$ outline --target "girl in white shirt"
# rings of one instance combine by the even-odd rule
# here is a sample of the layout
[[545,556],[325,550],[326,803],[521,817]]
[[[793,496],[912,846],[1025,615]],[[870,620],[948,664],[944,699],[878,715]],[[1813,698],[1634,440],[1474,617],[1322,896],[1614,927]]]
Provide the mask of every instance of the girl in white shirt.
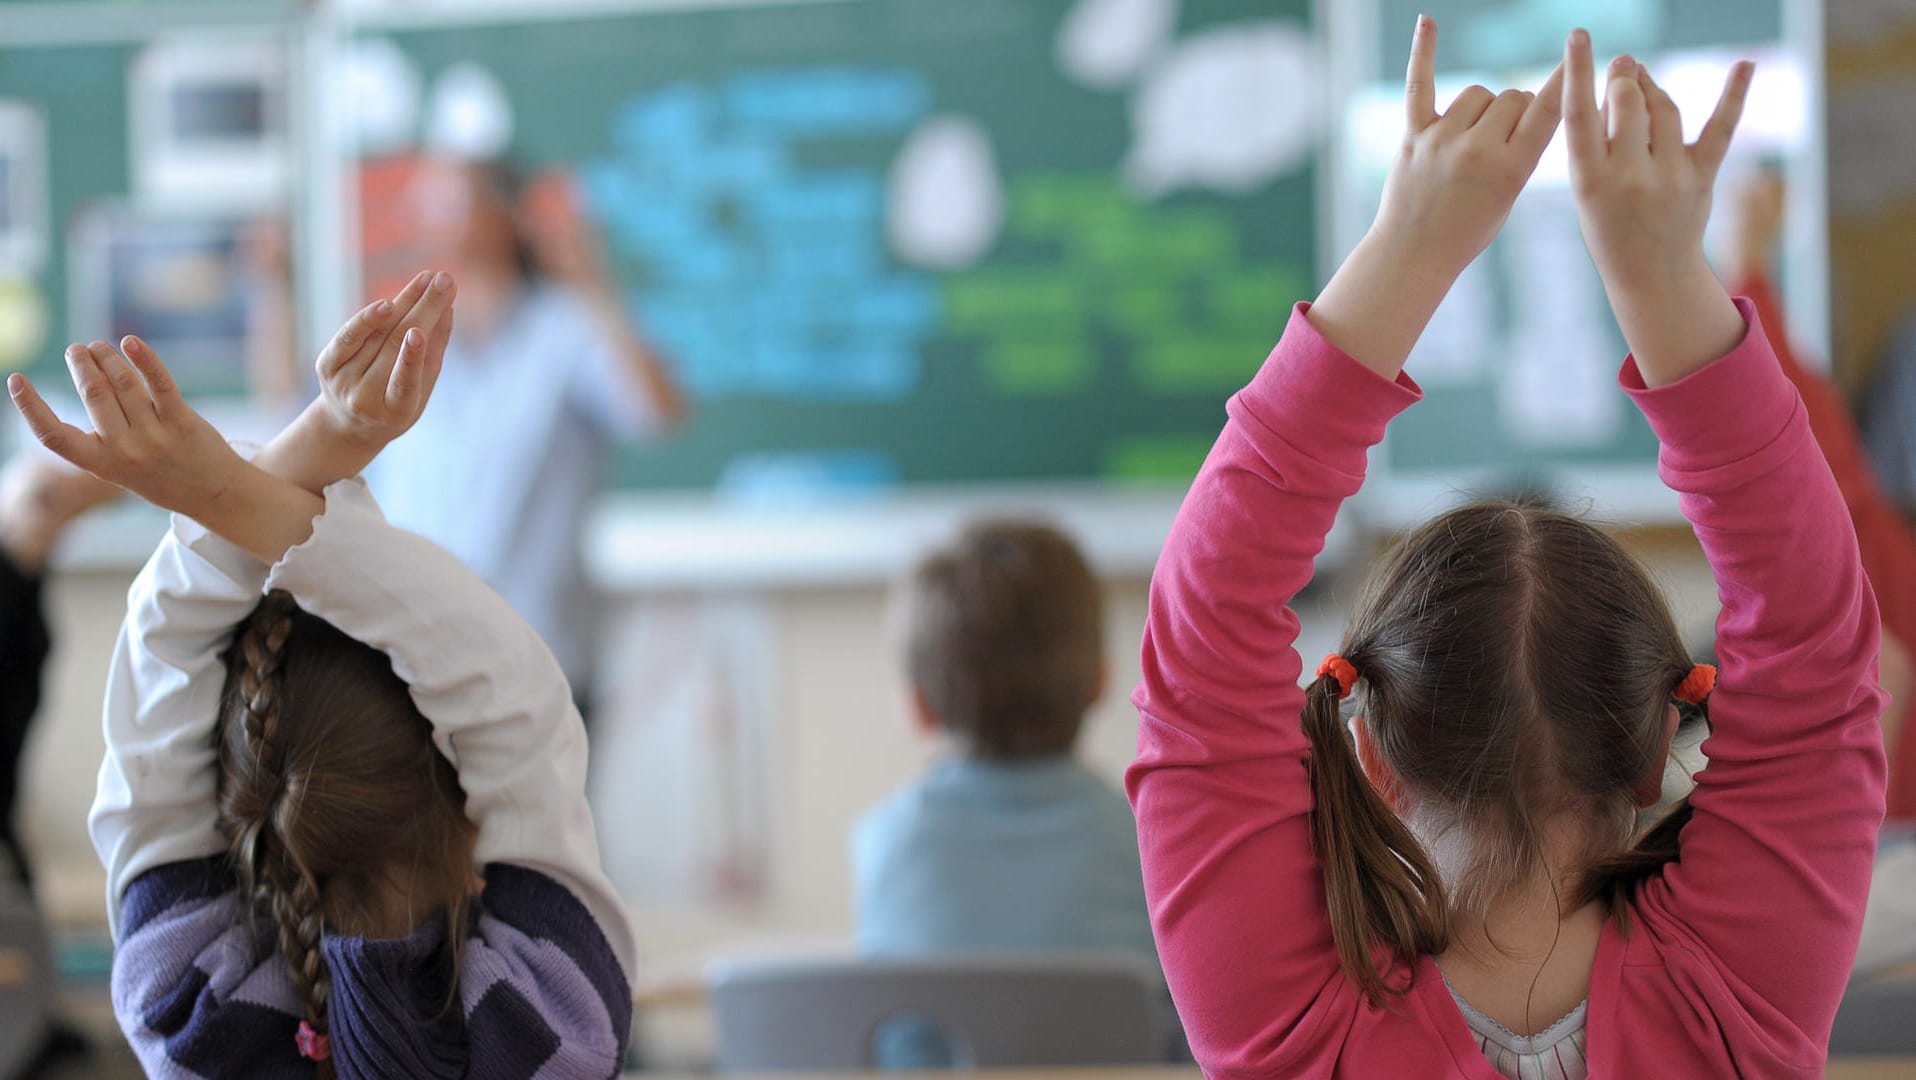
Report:
[[250,464],[184,403],[161,360],[139,339],[72,347],[66,356],[95,433],[60,424],[21,375],[9,380],[12,397],[34,432],[54,453],[175,513],[174,528],[134,585],[106,694],[107,754],[89,827],[107,870],[116,948],[112,998],[124,1031],[151,1076],[615,1076],[629,1033],[633,936],[602,870],[585,795],[586,735],[552,654],[504,602],[431,542],[388,526],[354,473],[415,420],[431,392],[451,325],[452,279],[422,274],[393,302],[373,305],[349,323],[319,361],[325,394]]

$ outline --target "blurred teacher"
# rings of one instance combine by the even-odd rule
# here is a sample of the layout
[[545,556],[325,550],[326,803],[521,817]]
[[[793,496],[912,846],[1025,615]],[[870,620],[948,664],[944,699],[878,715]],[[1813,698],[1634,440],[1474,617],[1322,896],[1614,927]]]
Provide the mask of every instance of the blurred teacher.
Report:
[[582,522],[618,443],[657,435],[683,422],[688,404],[658,356],[636,332],[606,268],[599,244],[561,187],[524,200],[510,171],[499,165],[435,159],[424,164],[406,194],[419,232],[418,265],[451,271],[458,283],[457,322],[431,406],[412,431],[389,448],[368,476],[392,521],[441,543],[495,587],[547,640],[580,695],[590,688],[595,603],[582,573]]

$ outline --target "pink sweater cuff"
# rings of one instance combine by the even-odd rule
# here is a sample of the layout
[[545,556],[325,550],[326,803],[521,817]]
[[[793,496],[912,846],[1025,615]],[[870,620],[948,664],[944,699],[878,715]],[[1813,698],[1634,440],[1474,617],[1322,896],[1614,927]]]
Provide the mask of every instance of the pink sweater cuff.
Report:
[[1729,353],[1682,379],[1659,388],[1647,389],[1633,357],[1625,359],[1618,381],[1642,411],[1662,445],[1659,464],[1666,473],[1695,473],[1747,459],[1775,441],[1800,409],[1798,394],[1780,367],[1752,303],[1739,297],[1735,302],[1746,322],[1746,335]]
[[1382,440],[1388,421],[1422,398],[1422,390],[1406,373],[1391,381],[1367,367],[1327,340],[1306,316],[1310,304],[1298,302],[1281,339],[1255,377],[1230,401],[1229,412],[1234,418],[1251,420],[1270,430],[1282,433],[1286,441],[1315,457],[1324,457],[1320,450],[1373,446]]

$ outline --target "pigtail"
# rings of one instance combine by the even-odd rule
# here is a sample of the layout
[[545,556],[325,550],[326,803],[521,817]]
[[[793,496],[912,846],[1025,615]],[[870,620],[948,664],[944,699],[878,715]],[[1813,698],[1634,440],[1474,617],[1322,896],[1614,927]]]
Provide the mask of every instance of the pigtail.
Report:
[[1388,985],[1374,963],[1373,947],[1381,942],[1406,959],[1443,950],[1448,938],[1447,906],[1441,880],[1427,853],[1363,773],[1338,706],[1348,689],[1335,674],[1325,673],[1308,687],[1302,727],[1312,746],[1309,767],[1314,804],[1313,829],[1336,950],[1344,972],[1374,1005],[1404,994],[1409,987]]

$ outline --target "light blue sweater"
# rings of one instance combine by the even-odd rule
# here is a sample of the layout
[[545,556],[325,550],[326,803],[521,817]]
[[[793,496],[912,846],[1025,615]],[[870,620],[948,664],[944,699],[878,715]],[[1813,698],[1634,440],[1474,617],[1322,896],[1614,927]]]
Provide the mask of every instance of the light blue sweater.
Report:
[[1124,795],[1069,756],[1015,764],[945,758],[863,816],[852,836],[859,946],[869,955],[903,957],[955,952],[1089,950],[1130,952],[1157,963],[1144,895],[1134,820]]

